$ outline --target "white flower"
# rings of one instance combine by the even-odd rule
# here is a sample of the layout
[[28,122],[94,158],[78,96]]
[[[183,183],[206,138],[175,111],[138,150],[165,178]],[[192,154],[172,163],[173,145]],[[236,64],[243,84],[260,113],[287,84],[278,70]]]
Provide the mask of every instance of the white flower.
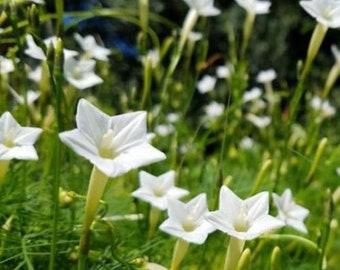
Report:
[[273,80],[277,78],[277,75],[274,69],[268,69],[270,70],[260,71],[256,78],[256,81],[260,83],[269,83],[273,81]]
[[108,57],[111,53],[110,50],[104,47],[98,45],[94,37],[90,35],[85,36],[84,38],[80,35],[77,33],[75,33],[74,36],[75,39],[83,50],[91,57],[92,57],[98,60],[108,61]]
[[161,124],[155,127],[155,133],[160,136],[162,137],[166,137],[173,133],[175,130],[174,126],[171,124]]
[[67,81],[77,89],[82,90],[93,86],[99,84],[103,83],[102,79],[94,73],[94,70],[96,62],[95,60],[77,60],[73,58],[65,59],[64,66],[64,74]]
[[204,75],[198,83],[197,86],[198,91],[202,94],[207,93],[211,91],[215,88],[216,81],[217,81],[216,77],[215,77],[208,75]]
[[[40,94],[39,92],[31,90],[28,90],[27,92],[26,99],[27,97],[27,102],[29,105],[32,104],[39,98]],[[23,96],[19,95],[12,87],[9,87],[9,90],[10,92],[19,104],[25,104],[25,100]]]
[[181,201],[169,198],[168,207],[168,214],[169,218],[162,223],[159,228],[163,231],[174,236],[183,240],[190,243],[200,244],[204,243],[209,233],[213,232],[215,229],[206,219],[206,214],[208,214],[208,210],[206,198],[206,194],[202,193],[186,203],[181,202]]
[[243,149],[249,149],[253,148],[254,144],[254,140],[252,138],[245,136],[247,137],[244,137],[240,140],[239,145],[240,148]]
[[12,60],[7,58],[0,55],[0,74],[6,74],[11,72],[14,71],[14,65]]
[[146,61],[150,61],[153,69],[156,68],[160,60],[160,53],[158,49],[153,49],[149,50],[146,56],[142,57],[141,61],[142,61],[145,65]]
[[[52,36],[43,40],[47,48],[52,44],[54,47],[55,48],[56,48],[57,42],[57,38],[56,36]],[[65,59],[69,59],[68,58],[77,56],[79,53],[76,51],[63,48],[64,57]]]
[[221,103],[215,102],[217,101],[213,101],[208,104],[208,105],[204,107],[204,111],[206,112],[206,117],[211,120],[212,119],[214,119],[222,115],[224,111],[225,107],[225,105]]
[[84,99],[81,99],[78,104],[76,117],[77,129],[60,133],[59,136],[62,142],[64,143],[77,153],[87,159],[101,171],[106,175],[110,177],[117,177],[135,168],[165,159],[165,155],[161,152],[149,144],[147,140],[146,123],[146,112],[142,111],[124,114],[111,117],[101,111]]
[[269,209],[269,196],[268,192],[262,192],[245,200],[242,200],[238,197],[226,186],[222,186],[220,190],[219,201],[219,210],[211,212],[207,215],[207,220],[219,230],[229,235],[242,240],[251,240],[263,234],[284,226],[284,223],[278,219],[269,215],[268,213]]
[[274,203],[278,210],[278,218],[284,222],[289,226],[303,233],[307,233],[307,229],[304,223],[304,219],[308,216],[309,210],[301,206],[296,204],[292,196],[292,193],[290,189],[286,189],[281,196],[274,193],[272,195]]
[[35,82],[39,83],[41,79],[42,73],[42,68],[41,66],[37,66],[35,69],[27,73],[29,74],[27,75],[29,79]]
[[271,122],[271,117],[269,116],[264,116],[260,117],[254,114],[249,113],[249,114],[246,115],[246,119],[252,123],[257,127],[260,128],[264,128],[268,126]]
[[179,199],[184,196],[190,194],[187,190],[180,188],[174,186],[175,178],[175,171],[172,170],[157,177],[150,174],[144,171],[139,172],[139,176],[140,188],[133,192],[132,196],[144,201],[149,202],[152,206],[157,208],[160,210],[166,210],[168,207],[168,198]]
[[[32,58],[40,60],[45,60],[47,59],[45,53],[42,48],[37,45],[34,40],[32,35],[28,34],[25,38],[26,38],[26,42],[28,47],[24,50],[25,54],[31,57]],[[52,44],[56,48],[57,38],[55,35],[51,37],[44,40],[44,43],[47,48]],[[65,59],[78,55],[78,52],[72,50],[64,49],[63,50],[63,51]]]
[[269,9],[271,5],[271,3],[270,1],[248,0],[236,0],[237,3],[248,12],[250,13],[257,14],[264,14],[269,13]]
[[218,66],[216,69],[216,76],[221,79],[225,79],[229,78],[232,72],[230,66],[228,65],[221,65],[223,66]]
[[336,28],[340,27],[340,1],[332,0],[312,0],[308,1],[300,1],[300,4],[305,10],[307,12],[318,21],[318,22],[327,27]]
[[254,87],[252,88],[248,91],[244,92],[242,99],[244,103],[254,100],[258,99],[262,94],[262,90],[261,89],[257,87]]
[[215,16],[220,14],[220,10],[213,6],[213,0],[184,0],[190,8],[191,9],[195,10],[202,16]]
[[20,126],[17,122],[9,112],[5,112],[0,118],[0,152],[3,154],[0,156],[0,160],[9,160],[13,159],[30,160],[37,160],[38,156],[35,149],[33,145],[43,130],[39,128],[24,127]]
[[332,106],[330,104],[328,100],[323,100],[318,96],[314,96],[311,100],[310,104],[312,108],[313,109],[318,112],[320,113],[320,115],[321,119],[330,117],[336,114],[336,109]]
[[27,36],[26,34],[26,41],[28,48],[27,48],[24,50],[25,54],[35,59],[42,60],[46,60],[46,56],[44,52],[41,47],[38,46],[35,42],[32,36],[33,35],[28,34]]
[[195,42],[201,40],[203,36],[202,33],[198,32],[191,31],[190,33],[189,31],[188,38],[189,40],[193,42]]
[[178,121],[180,117],[181,116],[177,113],[173,113],[175,112],[171,113],[168,113],[166,117],[166,118],[170,123],[174,123]]

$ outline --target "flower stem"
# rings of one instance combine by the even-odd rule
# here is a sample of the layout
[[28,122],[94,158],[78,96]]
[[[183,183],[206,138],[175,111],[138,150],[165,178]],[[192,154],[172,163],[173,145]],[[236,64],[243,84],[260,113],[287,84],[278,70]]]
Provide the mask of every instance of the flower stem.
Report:
[[293,97],[290,104],[290,109],[289,128],[295,120],[297,113],[297,108],[298,110],[300,100],[304,91],[304,84],[313,62],[319,50],[328,28],[322,24],[318,23],[315,28],[312,35],[309,45],[307,54],[307,58],[302,72],[299,78],[297,86]]
[[175,245],[175,246],[172,259],[171,266],[170,270],[175,270],[179,269],[179,266],[183,259],[189,246],[189,242],[187,242],[181,239],[178,239]]
[[255,13],[251,12],[247,12],[246,18],[244,24],[243,33],[243,37],[240,55],[240,59],[243,60],[245,57],[246,52],[249,42],[255,19]]
[[9,167],[10,160],[1,160],[0,163],[0,189],[3,183]]
[[229,243],[228,247],[225,261],[224,270],[236,270],[242,253],[245,242],[245,241],[234,237],[230,237]]
[[159,217],[161,212],[160,211],[158,208],[152,206],[150,210],[149,217],[149,224],[148,235],[148,239],[151,239],[153,236],[155,232],[156,227],[158,223]]
[[86,269],[86,260],[89,250],[90,231],[90,227],[94,219],[96,211],[98,207],[104,191],[108,178],[107,176],[94,166],[91,174],[90,181],[87,193],[87,197],[85,209],[85,217],[84,221],[82,234],[80,238],[79,249],[79,253],[78,270]]

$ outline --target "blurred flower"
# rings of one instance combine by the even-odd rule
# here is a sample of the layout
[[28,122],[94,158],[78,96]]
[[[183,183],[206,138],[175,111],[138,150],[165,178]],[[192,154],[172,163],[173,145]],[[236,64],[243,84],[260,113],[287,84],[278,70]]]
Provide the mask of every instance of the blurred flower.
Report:
[[[45,60],[47,59],[45,53],[42,48],[37,45],[34,40],[32,35],[28,34],[27,34],[25,38],[26,38],[26,43],[28,47],[24,50],[25,54],[31,57],[32,58],[39,60]],[[52,44],[56,48],[57,38],[56,36],[53,36],[46,39],[44,39],[44,43],[47,48]],[[63,50],[65,59],[78,55],[78,52],[72,50],[64,49]]]
[[142,111],[124,114],[111,117],[101,111],[84,99],[81,99],[78,104],[76,117],[77,129],[60,133],[59,136],[62,142],[68,146],[79,155],[87,159],[103,173],[109,177],[117,177],[135,168],[165,159],[165,155],[148,143],[146,129],[146,112]]
[[173,133],[175,129],[173,125],[171,124],[159,124],[161,125],[156,126],[154,131],[155,131],[156,134],[162,137],[166,137]]
[[232,72],[232,68],[228,65],[221,65],[216,68],[216,76],[221,79],[225,79],[229,78]]
[[75,33],[74,36],[75,39],[83,50],[91,57],[95,59],[104,61],[108,61],[108,55],[110,55],[111,51],[103,46],[99,46],[96,42],[95,38],[93,36],[89,35],[83,37],[77,33]]
[[308,1],[300,1],[300,4],[306,12],[307,12],[313,17],[320,23],[326,27],[337,28],[340,26],[340,2],[335,0],[312,0]]
[[174,123],[178,121],[180,117],[181,116],[177,113],[168,113],[166,117],[166,118],[170,123]]
[[261,192],[245,200],[242,200],[238,197],[226,186],[222,186],[220,190],[219,203],[219,210],[211,212],[207,215],[207,220],[219,230],[238,239],[245,240],[251,240],[263,234],[284,226],[284,223],[280,220],[268,214],[269,208],[269,196],[268,192]]
[[10,112],[5,112],[0,118],[0,154],[2,151],[2,155],[0,156],[0,160],[9,160],[13,159],[30,160],[37,160],[38,156],[35,149],[33,145],[43,130],[39,128],[25,127],[20,126],[17,122],[13,117]]
[[215,16],[220,14],[220,10],[213,6],[213,0],[184,0],[190,8],[197,11],[199,15],[204,16]]
[[198,32],[191,31],[190,33],[189,31],[188,38],[189,40],[193,42],[195,42],[202,39],[203,36],[202,33]]
[[42,74],[42,68],[40,65],[38,66],[34,69],[35,70],[29,71],[27,75],[29,79],[33,81],[38,83],[39,82],[40,82]]
[[[40,94],[39,92],[31,90],[28,90],[26,96],[28,105],[30,105],[32,104],[39,98]],[[25,100],[23,96],[19,95],[11,86],[9,89],[10,92],[18,103],[21,104],[25,104]]]
[[240,140],[239,145],[240,148],[243,149],[249,149],[253,148],[254,144],[254,140],[251,138],[247,136],[245,137],[244,137]]
[[11,72],[14,71],[14,65],[12,60],[7,58],[0,55],[0,74],[6,74]]
[[307,229],[304,223],[304,219],[308,216],[309,210],[301,206],[296,204],[292,196],[292,193],[290,189],[286,189],[281,196],[274,193],[272,195],[274,203],[278,210],[278,217],[276,217],[286,223],[286,225],[290,226],[298,231],[303,233],[307,233]]
[[208,75],[204,75],[198,83],[197,86],[198,91],[202,94],[207,93],[213,90],[215,86],[217,80],[216,77],[215,77]]
[[244,103],[257,99],[262,95],[262,91],[261,89],[257,87],[254,87],[252,88],[248,91],[244,92],[242,99]]
[[314,95],[310,102],[312,109],[319,113],[319,118],[315,119],[316,121],[320,121],[326,118],[328,118],[336,114],[336,109],[332,106],[330,104],[328,100],[323,100],[318,96]]
[[206,114],[205,120],[211,120],[215,119],[220,116],[224,113],[225,105],[221,103],[215,102],[217,101],[213,101],[204,107],[204,112],[205,110]]
[[67,81],[77,89],[82,90],[93,86],[99,84],[103,83],[102,79],[94,73],[94,70],[96,62],[95,60],[77,60],[73,58],[65,59],[64,66],[64,74]]
[[208,214],[208,209],[207,205],[206,194],[203,193],[198,195],[190,201],[186,203],[170,198],[168,204],[168,212],[169,218],[162,223],[159,228],[163,231],[167,233],[183,240],[190,243],[200,244],[204,243],[209,233],[213,232],[215,229],[206,219],[206,214]]
[[140,188],[132,192],[132,196],[149,203],[154,207],[160,210],[166,210],[168,207],[168,198],[179,199],[184,196],[189,194],[189,191],[174,186],[175,178],[175,171],[171,170],[157,177],[150,174],[144,171],[139,172],[139,176]]
[[256,78],[256,81],[264,84],[268,82],[272,82],[273,80],[277,78],[277,75],[274,69],[268,69],[270,70],[260,71],[258,74]]
[[149,50],[146,56],[142,57],[141,61],[145,64],[145,60],[146,62],[147,60],[151,62],[151,65],[153,69],[156,68],[160,60],[160,53],[158,49],[153,49]]
[[271,122],[271,117],[269,116],[264,116],[260,117],[254,114],[249,113],[249,114],[246,115],[246,119],[252,123],[257,127],[260,128],[264,128],[268,126]]
[[248,12],[250,13],[257,14],[264,14],[269,13],[269,9],[271,5],[271,2],[269,1],[250,0],[235,0],[238,4]]

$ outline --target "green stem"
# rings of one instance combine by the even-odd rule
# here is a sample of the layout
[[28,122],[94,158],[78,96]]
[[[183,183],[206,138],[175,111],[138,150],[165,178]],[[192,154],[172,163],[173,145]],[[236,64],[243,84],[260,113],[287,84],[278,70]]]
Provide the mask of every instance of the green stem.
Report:
[[176,243],[175,246],[172,259],[170,270],[175,270],[179,269],[179,266],[183,259],[189,246],[189,243],[179,238]]
[[104,191],[108,178],[107,176],[94,166],[91,175],[87,193],[87,198],[85,208],[85,217],[84,221],[82,234],[80,238],[79,249],[79,253],[78,270],[86,269],[86,261],[89,250],[90,238],[90,228],[95,216],[98,207]]
[[252,189],[251,192],[250,196],[251,196],[258,192],[259,189],[263,182],[265,176],[269,169],[272,164],[272,161],[270,160],[266,160],[263,164],[259,173],[256,179]]
[[161,211],[157,208],[152,206],[149,213],[149,224],[148,235],[148,239],[150,239],[154,236],[155,230],[157,226],[159,219],[159,218]]
[[225,261],[224,270],[236,270],[238,266],[239,261],[242,253],[245,242],[245,240],[241,240],[237,238],[231,236],[230,238],[228,247]]
[[10,162],[10,160],[0,160],[0,188],[1,188],[8,170]]
[[295,120],[297,115],[297,110],[299,106],[300,100],[303,94],[305,86],[304,84],[313,62],[319,50],[328,28],[322,24],[318,23],[315,28],[310,41],[307,54],[307,58],[305,63],[304,68],[299,78],[297,86],[293,97],[290,104],[290,109],[289,128]]
[[244,24],[243,33],[243,37],[240,55],[240,59],[243,60],[245,57],[246,52],[249,42],[255,19],[255,13],[251,12],[247,12],[246,18]]

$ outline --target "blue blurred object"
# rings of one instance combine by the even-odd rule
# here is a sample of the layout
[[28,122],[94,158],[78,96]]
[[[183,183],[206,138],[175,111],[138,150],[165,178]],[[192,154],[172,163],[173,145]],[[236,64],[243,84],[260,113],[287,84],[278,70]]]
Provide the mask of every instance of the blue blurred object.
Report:
[[[106,17],[94,17],[89,19],[83,20],[77,24],[77,29],[80,34],[84,35],[91,34],[95,34],[100,36],[103,42],[106,47],[110,48],[114,47],[126,57],[138,57],[138,51],[136,45],[128,41],[128,36],[117,33],[118,23],[114,19]],[[69,0],[64,0],[64,7],[65,11],[90,11],[93,7],[98,6],[104,6],[100,1],[92,0],[84,0],[86,1],[76,0],[71,1]],[[63,21],[65,26],[69,26],[77,21],[77,19],[71,16],[65,16]],[[124,31],[125,33],[129,33],[129,31]]]

